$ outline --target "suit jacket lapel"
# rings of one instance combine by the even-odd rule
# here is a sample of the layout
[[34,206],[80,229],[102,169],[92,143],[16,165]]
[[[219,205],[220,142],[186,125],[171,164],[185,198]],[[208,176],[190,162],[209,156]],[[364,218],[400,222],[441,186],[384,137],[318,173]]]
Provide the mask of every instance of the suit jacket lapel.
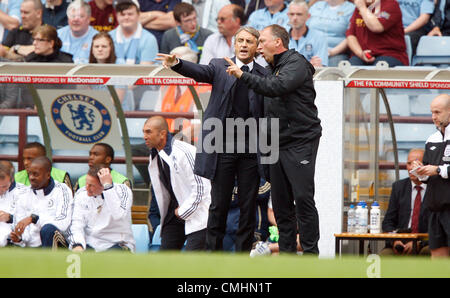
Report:
[[[232,88],[235,83],[237,79],[233,76],[229,75],[225,73],[225,77],[224,90],[224,96],[223,94],[221,104],[226,98],[230,97],[230,99],[232,99],[232,95],[234,95],[229,93],[232,91]],[[229,65],[224,59],[224,72]],[[232,60],[233,62],[237,61],[235,59],[237,58],[233,57]]]

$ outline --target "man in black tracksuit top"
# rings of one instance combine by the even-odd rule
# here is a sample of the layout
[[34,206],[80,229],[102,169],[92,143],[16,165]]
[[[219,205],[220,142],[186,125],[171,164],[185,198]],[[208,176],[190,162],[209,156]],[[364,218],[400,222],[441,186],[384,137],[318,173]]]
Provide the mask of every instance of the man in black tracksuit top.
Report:
[[437,132],[430,136],[426,142],[423,163],[417,162],[416,166],[422,166],[416,171],[419,174],[427,177],[421,180],[427,184],[427,207],[431,210],[428,229],[430,248],[432,257],[450,257],[450,156],[450,95],[446,94],[441,94],[434,99],[431,104],[432,119],[438,130]]
[[[265,77],[258,77],[241,71],[231,62],[227,72],[239,78],[257,93],[265,95],[265,116],[270,119],[279,118],[279,160],[269,166],[270,179],[274,212],[280,234],[279,243],[280,252],[296,252],[296,240],[297,228],[300,235],[300,241],[305,253],[318,254],[319,226],[318,212],[315,206],[314,195],[314,181],[315,161],[322,129],[314,101],[316,95],[313,82],[314,67],[300,54],[294,50],[288,50],[289,34],[281,26],[273,25],[267,27],[261,32],[258,50],[264,57],[271,67],[272,74]],[[270,135],[269,140],[274,138]]]

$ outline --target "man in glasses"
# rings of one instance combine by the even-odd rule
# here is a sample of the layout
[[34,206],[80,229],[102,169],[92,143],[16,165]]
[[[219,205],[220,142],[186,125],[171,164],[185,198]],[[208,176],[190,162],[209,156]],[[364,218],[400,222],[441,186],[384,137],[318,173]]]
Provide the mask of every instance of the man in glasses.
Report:
[[244,8],[234,4],[230,4],[223,7],[219,12],[217,18],[218,32],[210,35],[206,40],[203,47],[203,52],[200,60],[200,64],[207,64],[214,58],[232,57],[234,54],[233,37],[242,25],[245,24]]
[[90,25],[91,10],[90,5],[81,0],[77,0],[69,4],[67,11],[68,25],[58,30],[58,36],[61,40],[63,45],[61,51],[68,53],[73,55],[73,60],[75,64],[88,63],[91,45],[93,36],[99,32]]
[[33,30],[42,24],[42,17],[43,7],[40,0],[24,0],[20,7],[20,12],[22,20],[21,26],[9,32],[3,44],[5,48],[6,52],[5,58],[15,61],[24,61],[24,57],[34,51],[32,32]]

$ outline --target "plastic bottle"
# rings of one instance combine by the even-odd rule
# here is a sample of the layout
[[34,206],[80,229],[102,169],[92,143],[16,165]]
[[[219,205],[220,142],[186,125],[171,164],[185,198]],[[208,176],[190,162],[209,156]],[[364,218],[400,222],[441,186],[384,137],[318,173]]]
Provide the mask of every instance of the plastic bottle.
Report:
[[362,218],[362,206],[363,206],[362,202],[359,202],[357,205],[355,212],[355,228],[354,226],[355,233],[360,233],[361,230],[360,225]]
[[348,217],[347,228],[347,232],[351,233],[355,233],[356,231],[356,213],[355,208],[353,204],[352,205],[351,203],[350,208],[348,211]]
[[368,205],[364,202],[363,202],[361,214],[362,212],[362,215],[360,225],[361,230],[360,233],[368,233],[368,219],[369,214],[367,206]]
[[356,233],[361,234],[367,233],[368,231],[368,213],[367,206],[365,202],[361,201],[358,205],[356,211],[357,222]]
[[373,201],[375,202],[371,205],[370,216],[370,233],[381,233],[381,212],[380,207],[377,201]]

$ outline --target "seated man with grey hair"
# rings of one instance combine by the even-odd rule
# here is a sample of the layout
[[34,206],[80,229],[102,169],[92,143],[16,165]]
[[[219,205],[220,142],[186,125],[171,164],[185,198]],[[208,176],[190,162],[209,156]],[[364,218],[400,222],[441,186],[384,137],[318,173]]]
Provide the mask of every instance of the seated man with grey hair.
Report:
[[59,50],[73,55],[73,60],[75,64],[85,63],[89,63],[89,57],[93,36],[99,32],[90,26],[91,10],[90,5],[81,0],[76,0],[69,4],[67,9],[68,25],[58,29],[58,37],[61,39],[63,47]]

